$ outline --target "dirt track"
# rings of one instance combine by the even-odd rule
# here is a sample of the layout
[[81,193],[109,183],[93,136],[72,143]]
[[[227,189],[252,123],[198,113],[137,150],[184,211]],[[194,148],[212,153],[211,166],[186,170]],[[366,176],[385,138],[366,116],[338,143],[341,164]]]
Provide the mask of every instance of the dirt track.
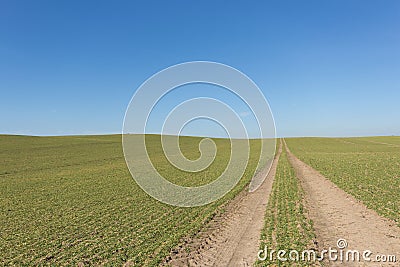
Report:
[[[333,266],[400,266],[400,229],[391,221],[380,216],[374,211],[367,208],[353,197],[342,190],[318,172],[293,155],[284,142],[290,162],[294,168],[305,192],[305,202],[309,217],[313,220],[318,242],[318,250],[333,248],[337,249],[337,239],[346,239],[348,246],[342,250],[357,250],[361,253],[365,250],[370,250],[373,254],[369,257],[373,260],[376,255],[396,255],[397,263],[385,264],[374,262],[367,263],[363,262],[325,262],[324,265]],[[265,211],[268,201],[282,148],[282,143],[274,161],[270,172],[261,187],[255,193],[242,192],[226,206],[226,211],[218,215],[194,238],[186,241],[180,248],[173,252],[165,264],[175,266],[252,266],[255,262],[260,243],[260,235],[264,222]]]
[[346,193],[318,172],[295,157],[288,149],[285,143],[290,162],[295,169],[297,175],[301,181],[306,197],[306,204],[310,217],[313,221],[319,243],[318,245],[319,249],[337,248],[337,240],[340,238],[347,240],[348,245],[347,249],[356,249],[360,251],[369,250],[373,252],[371,258],[378,254],[385,255],[397,255],[397,263],[390,265],[388,264],[384,265],[376,262],[367,264],[359,262],[352,265],[348,262],[341,264],[334,262],[327,263],[328,265],[335,266],[400,266],[400,229],[391,221],[380,216],[374,211],[369,209],[350,195]]
[[255,192],[249,193],[245,189],[226,206],[226,211],[213,219],[198,236],[193,239],[189,240],[177,250],[173,252],[171,256],[165,263],[166,265],[179,266],[252,266],[256,259],[260,244],[260,236],[262,228],[264,224],[264,216],[276,171],[277,165],[282,149],[282,142],[275,158],[270,171],[262,185]]

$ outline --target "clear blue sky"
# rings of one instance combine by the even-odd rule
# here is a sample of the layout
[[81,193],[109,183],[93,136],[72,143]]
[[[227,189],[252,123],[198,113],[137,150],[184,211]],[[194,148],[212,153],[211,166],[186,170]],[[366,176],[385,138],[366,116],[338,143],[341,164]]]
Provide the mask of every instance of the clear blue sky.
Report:
[[114,133],[121,132],[123,118],[126,107],[136,88],[150,76],[168,66],[186,61],[207,60],[228,64],[246,73],[260,86],[269,101],[275,118],[278,136],[311,136],[400,135],[400,1],[354,1],[350,0],[316,1],[221,1],[15,1],[2,0],[0,6],[0,133],[40,135]]

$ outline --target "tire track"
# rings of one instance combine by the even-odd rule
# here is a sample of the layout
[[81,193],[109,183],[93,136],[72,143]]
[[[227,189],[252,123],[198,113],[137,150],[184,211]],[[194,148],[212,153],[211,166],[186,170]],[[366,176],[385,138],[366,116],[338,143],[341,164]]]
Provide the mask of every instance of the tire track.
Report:
[[332,266],[400,266],[400,230],[395,223],[378,215],[375,211],[369,209],[364,205],[352,196],[343,191],[317,171],[300,160],[291,153],[285,142],[284,143],[290,162],[294,168],[305,192],[306,205],[309,212],[310,219],[313,220],[319,244],[319,248],[327,249],[330,247],[337,249],[337,240],[341,238],[346,240],[349,246],[345,249],[359,250],[361,254],[365,250],[369,250],[373,252],[371,260],[378,254],[385,255],[396,255],[397,263],[385,264],[377,262],[358,262],[354,263],[348,262],[329,262],[328,264]]
[[264,223],[264,217],[276,170],[280,155],[282,151],[282,141],[278,152],[273,162],[270,170],[262,185],[254,192],[250,193],[244,190],[225,207],[225,212],[218,215],[212,219],[196,237],[187,240],[166,259],[163,265],[178,266],[252,266],[256,260],[260,244],[260,236]]

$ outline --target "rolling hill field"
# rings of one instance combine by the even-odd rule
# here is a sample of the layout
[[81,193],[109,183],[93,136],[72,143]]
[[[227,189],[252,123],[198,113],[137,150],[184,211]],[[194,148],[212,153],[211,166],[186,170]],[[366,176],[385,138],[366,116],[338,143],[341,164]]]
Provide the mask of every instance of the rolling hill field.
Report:
[[[82,263],[86,265],[101,264],[113,266],[123,264],[127,262],[140,265],[156,265],[163,260],[178,243],[181,238],[195,233],[208,220],[221,209],[221,205],[231,199],[249,183],[258,159],[257,149],[254,149],[245,175],[234,190],[218,201],[202,207],[188,208],[179,208],[160,203],[142,191],[132,178],[126,166],[121,145],[121,135],[96,136],[42,137],[16,136],[0,136],[0,211],[0,265],[38,265],[47,264],[68,265]],[[184,185],[197,185],[210,182],[214,176],[223,170],[229,153],[229,141],[221,139],[215,141],[219,150],[215,163],[203,172],[184,176],[168,164],[160,149],[160,137],[155,135],[148,137],[150,155],[156,165],[171,181]],[[196,158],[199,154],[197,147],[200,138],[183,137],[181,144],[183,152],[188,158]],[[252,141],[253,148],[257,148],[257,141]]]
[[[400,162],[400,137],[338,138],[287,138],[278,143],[282,144],[274,164],[274,171],[269,175],[263,188],[253,194],[245,190],[254,174],[259,154],[259,140],[250,140],[251,154],[245,174],[235,188],[218,201],[201,207],[181,208],[161,203],[145,193],[130,175],[123,154],[120,135],[51,137],[10,136],[4,135],[0,137],[0,211],[0,265],[55,265],[154,266],[190,262],[198,266],[206,266],[214,264],[210,257],[231,255],[224,259],[228,264],[236,256],[224,245],[228,244],[239,253],[242,249],[234,247],[239,244],[246,245],[246,233],[255,226],[256,220],[261,222],[259,230],[253,230],[250,234],[260,237],[250,242],[255,249],[267,246],[273,249],[312,249],[319,251],[323,244],[332,243],[339,237],[348,238],[354,244],[368,245],[372,240],[358,240],[357,231],[364,232],[376,241],[377,249],[397,246],[394,237],[398,235],[400,196],[399,172]],[[213,139],[218,149],[216,160],[206,169],[198,173],[186,173],[169,164],[161,148],[160,135],[147,135],[148,153],[157,170],[171,182],[185,186],[197,186],[209,183],[223,171],[229,160],[230,144],[228,139]],[[181,137],[180,143],[183,154],[190,159],[197,159],[200,155],[198,148],[200,137]],[[257,265],[283,264],[275,259],[262,261],[251,255],[251,261]],[[388,225],[382,217],[394,222],[398,226]],[[385,237],[374,229],[379,229],[389,234]],[[335,209],[318,209],[332,204]],[[344,224],[336,216],[353,223]],[[300,266],[309,262],[299,261]],[[290,261],[283,266],[292,266]],[[327,230],[322,229],[327,222]]]

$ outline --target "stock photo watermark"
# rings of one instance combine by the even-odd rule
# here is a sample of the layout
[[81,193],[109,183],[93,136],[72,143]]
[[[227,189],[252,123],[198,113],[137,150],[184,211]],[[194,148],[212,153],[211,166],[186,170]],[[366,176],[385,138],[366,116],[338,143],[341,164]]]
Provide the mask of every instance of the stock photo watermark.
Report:
[[345,263],[346,262],[364,262],[387,263],[396,263],[397,261],[396,255],[392,254],[375,254],[370,250],[367,249],[363,250],[349,249],[347,241],[344,239],[338,239],[337,242],[336,247],[331,247],[318,251],[310,249],[301,251],[295,250],[270,250],[266,245],[263,250],[259,250],[257,256],[259,261],[266,261],[293,262],[297,262],[301,261],[306,262],[314,262],[327,260],[329,261]]
[[[254,82],[246,75],[234,68],[220,63],[200,61],[179,64],[165,69],[152,76],[137,89],[126,110],[123,127],[122,142],[125,159],[130,173],[140,187],[151,196],[160,201],[171,205],[185,207],[200,206],[208,204],[220,198],[233,189],[243,176],[250,158],[249,128],[247,121],[250,114],[253,118],[257,125],[254,136],[258,137],[261,143],[258,163],[249,186],[249,191],[253,192],[262,184],[271,167],[275,152],[276,141],[274,120],[268,103],[262,92]],[[166,116],[158,121],[159,130],[163,152],[166,158],[172,166],[187,173],[200,172],[207,169],[215,160],[217,153],[217,146],[212,138],[204,137],[197,146],[201,156],[195,160],[191,160],[185,157],[179,146],[179,140],[184,126],[197,119],[203,119],[212,120],[224,129],[230,142],[230,158],[225,170],[211,182],[205,185],[189,187],[182,186],[172,183],[161,174],[153,164],[149,156],[146,144],[146,134],[148,130],[149,119],[159,103],[170,93],[177,89],[183,90],[185,86],[192,84],[206,84],[216,86],[230,93],[246,105],[249,111],[245,113],[236,109],[236,105],[215,97],[192,97],[174,105]],[[185,95],[184,91],[180,97]]]

